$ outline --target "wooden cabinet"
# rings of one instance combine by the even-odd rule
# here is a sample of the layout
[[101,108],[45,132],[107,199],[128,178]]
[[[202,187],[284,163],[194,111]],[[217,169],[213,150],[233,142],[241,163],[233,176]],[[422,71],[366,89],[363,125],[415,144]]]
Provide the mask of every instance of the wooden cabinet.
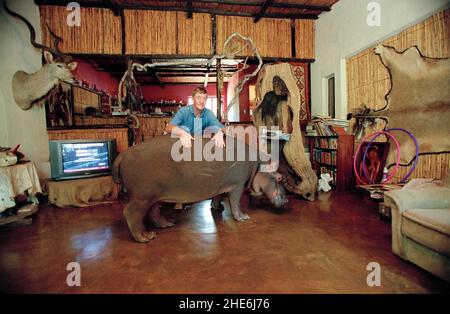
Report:
[[339,134],[341,135],[329,136],[320,136],[308,137],[309,143],[310,160],[313,168],[319,178],[321,173],[329,173],[333,179],[330,184],[336,191],[345,191],[351,189],[353,180],[353,166],[354,144],[354,136],[349,134]]

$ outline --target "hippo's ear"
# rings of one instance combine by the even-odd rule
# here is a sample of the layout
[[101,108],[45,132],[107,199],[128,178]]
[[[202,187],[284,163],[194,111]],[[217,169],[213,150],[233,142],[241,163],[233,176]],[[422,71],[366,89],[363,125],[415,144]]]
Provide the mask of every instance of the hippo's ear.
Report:
[[280,173],[276,172],[273,174],[273,175],[276,181],[281,182],[283,179],[283,177]]

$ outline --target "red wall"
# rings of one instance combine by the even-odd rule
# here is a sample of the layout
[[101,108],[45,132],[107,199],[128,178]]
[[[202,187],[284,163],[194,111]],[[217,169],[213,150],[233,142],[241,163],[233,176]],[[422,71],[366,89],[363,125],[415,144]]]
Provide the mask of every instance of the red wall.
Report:
[[[165,84],[165,89],[162,89],[159,85],[155,86],[154,85],[141,87],[142,94],[146,101],[172,100],[179,102],[181,101],[186,103],[188,98],[188,97],[192,95],[192,91],[197,87],[201,86],[203,85],[191,84],[183,84],[171,85]],[[212,96],[216,96],[216,84],[208,84],[207,88],[208,95]]]
[[88,61],[76,59],[77,67],[73,73],[75,78],[80,81],[84,80],[88,82],[90,87],[93,87],[95,84],[96,89],[101,91],[102,90],[109,93],[113,95],[117,95],[118,85],[118,80],[114,79],[110,74],[104,71],[96,71],[92,65]]
[[[239,122],[251,122],[250,111],[249,88],[249,86],[255,83],[257,79],[257,75],[252,78],[244,85],[242,90],[239,96]],[[228,90],[233,90],[238,85],[239,81],[243,80],[244,76],[251,73],[255,70],[257,66],[252,65],[245,70],[239,73],[239,78],[237,79],[236,75],[231,78],[229,82]]]
[[[163,89],[159,86],[150,85],[152,86],[142,86],[141,89],[143,96],[146,101],[155,101],[166,100],[187,103],[188,97],[192,96],[192,92],[196,87],[203,86],[202,84],[175,84],[171,85],[165,84],[165,89]],[[207,89],[208,95],[213,96],[217,96],[215,83],[209,83],[206,89]],[[226,108],[227,97],[226,92],[226,82],[224,85],[224,90],[222,91],[223,103],[224,108]]]

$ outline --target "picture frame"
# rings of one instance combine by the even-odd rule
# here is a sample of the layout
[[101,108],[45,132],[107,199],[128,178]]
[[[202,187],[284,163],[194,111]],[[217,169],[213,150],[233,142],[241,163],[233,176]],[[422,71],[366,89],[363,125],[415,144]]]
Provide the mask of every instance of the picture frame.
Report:
[[364,142],[361,146],[356,163],[356,170],[359,176],[363,181],[362,183],[359,179],[356,179],[358,185],[375,184],[381,183],[383,176],[383,170],[385,166],[386,161],[389,150],[389,142],[373,142],[371,143],[365,159],[365,173],[363,167],[363,161],[364,153],[366,149],[370,142]]
[[74,126],[73,94],[72,89],[70,84],[61,83],[53,89],[48,98],[46,99],[45,104],[46,120],[47,128],[65,127],[69,127]]

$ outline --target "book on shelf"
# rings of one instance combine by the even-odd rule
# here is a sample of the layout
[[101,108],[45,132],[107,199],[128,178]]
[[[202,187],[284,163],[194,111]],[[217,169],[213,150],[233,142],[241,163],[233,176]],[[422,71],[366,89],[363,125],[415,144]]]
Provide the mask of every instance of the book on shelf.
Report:
[[336,119],[325,116],[316,116],[307,124],[306,130],[308,135],[313,133],[312,130],[315,130],[318,136],[335,136],[343,134],[346,134],[349,125],[347,120],[341,119]]
[[315,150],[314,153],[314,160],[319,163],[326,164],[331,166],[335,166],[336,164],[336,151],[329,151]]
[[337,149],[337,138],[317,138],[314,144],[316,149],[324,148],[325,149]]

